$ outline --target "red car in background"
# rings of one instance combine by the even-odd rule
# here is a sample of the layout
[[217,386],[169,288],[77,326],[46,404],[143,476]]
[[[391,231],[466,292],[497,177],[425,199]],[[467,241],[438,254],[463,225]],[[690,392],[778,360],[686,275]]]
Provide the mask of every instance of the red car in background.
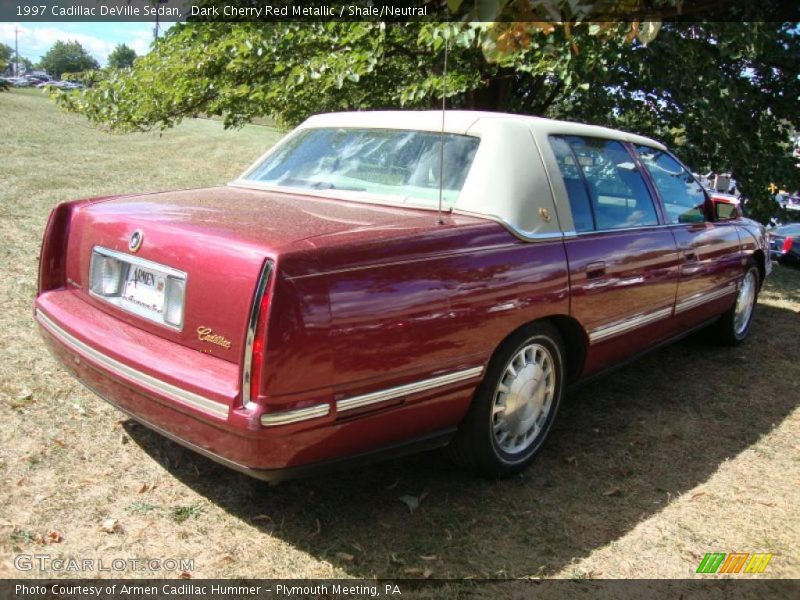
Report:
[[735,345],[747,337],[759,288],[772,267],[764,227],[713,201],[685,167],[659,142],[603,127],[491,113],[431,112],[365,112],[320,115],[307,120],[227,187],[77,200],[54,208],[44,236],[35,315],[48,346],[68,370],[100,396],[152,429],[223,464],[266,480],[448,444],[455,460],[492,477],[516,472],[532,461],[550,430],[567,387],[690,332],[709,325],[719,341]]

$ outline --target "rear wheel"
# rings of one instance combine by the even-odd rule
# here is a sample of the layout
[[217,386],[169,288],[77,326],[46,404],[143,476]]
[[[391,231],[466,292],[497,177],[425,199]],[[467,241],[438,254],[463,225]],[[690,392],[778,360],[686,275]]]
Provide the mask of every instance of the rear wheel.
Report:
[[716,341],[724,345],[734,346],[742,342],[748,335],[752,321],[760,284],[760,273],[755,264],[750,263],[741,282],[735,303],[718,321],[714,326],[714,330]]
[[449,448],[449,454],[457,463],[488,476],[506,476],[518,472],[530,463],[538,452],[548,434],[557,413],[563,392],[564,366],[563,342],[557,330],[546,322],[528,326],[510,338],[503,344],[490,362],[485,378],[477,390],[470,409]]

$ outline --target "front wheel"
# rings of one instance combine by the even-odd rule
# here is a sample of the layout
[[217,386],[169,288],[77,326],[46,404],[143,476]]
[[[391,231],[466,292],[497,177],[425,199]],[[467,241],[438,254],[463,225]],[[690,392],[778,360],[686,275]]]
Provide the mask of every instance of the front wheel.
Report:
[[734,346],[740,344],[748,335],[752,321],[759,290],[760,280],[760,275],[757,267],[751,263],[746,270],[740,285],[735,304],[720,318],[714,326],[715,340],[722,345]]
[[449,454],[457,463],[488,476],[496,477],[507,476],[520,471],[531,462],[540,449],[551,428],[561,402],[564,376],[563,342],[557,330],[546,322],[528,326],[504,342],[489,364],[485,378],[478,388],[469,411],[449,447]]

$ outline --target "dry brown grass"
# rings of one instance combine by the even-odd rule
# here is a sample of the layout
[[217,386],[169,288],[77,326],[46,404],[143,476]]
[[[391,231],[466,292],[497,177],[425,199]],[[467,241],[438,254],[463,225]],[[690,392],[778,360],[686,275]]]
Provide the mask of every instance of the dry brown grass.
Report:
[[[3,483],[0,493],[0,575],[40,577],[59,574],[14,571],[11,557],[22,552],[97,559],[167,557],[195,559],[195,577],[406,577],[430,574],[434,577],[691,577],[705,551],[777,552],[765,577],[800,577],[798,562],[800,487],[800,362],[800,270],[779,267],[763,294],[750,341],[736,349],[707,346],[701,334],[654,354],[570,396],[541,458],[522,476],[499,482],[481,480],[456,470],[436,452],[353,471],[271,487],[230,472],[139,427],[77,384],[45,353],[31,317],[40,237],[49,210],[58,200],[101,193],[220,183],[230,178],[276,137],[261,127],[227,134],[213,121],[190,122],[162,136],[114,137],[88,129],[80,118],[58,113],[47,101],[28,91],[0,95],[0,330],[4,342],[0,348],[0,461]],[[398,498],[404,494],[422,498],[413,514]],[[102,531],[99,525],[111,517],[120,523],[114,534]],[[46,543],[52,530],[64,536],[60,543]]]

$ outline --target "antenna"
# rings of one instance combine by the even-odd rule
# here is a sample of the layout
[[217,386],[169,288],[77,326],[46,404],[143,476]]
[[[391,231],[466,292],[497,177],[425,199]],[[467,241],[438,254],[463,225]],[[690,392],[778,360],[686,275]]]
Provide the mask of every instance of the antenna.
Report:
[[444,162],[445,128],[446,100],[447,83],[446,79],[447,75],[447,66],[449,39],[445,38],[444,66],[443,73],[443,82],[442,111],[440,139],[440,162],[439,185],[438,212],[437,223],[440,225],[444,224],[442,217]]

